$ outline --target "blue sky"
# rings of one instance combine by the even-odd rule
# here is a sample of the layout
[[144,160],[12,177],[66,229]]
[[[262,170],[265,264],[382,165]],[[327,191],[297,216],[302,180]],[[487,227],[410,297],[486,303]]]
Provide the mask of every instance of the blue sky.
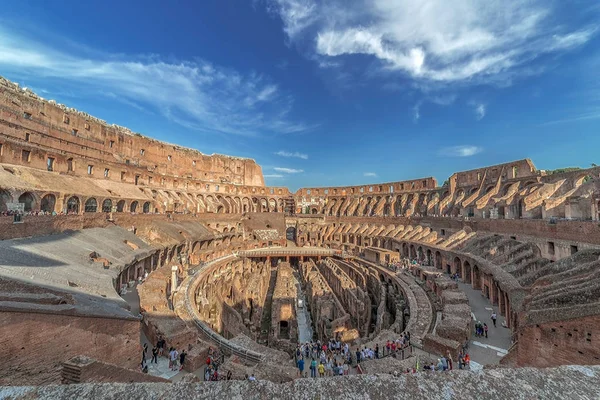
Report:
[[0,23],[0,74],[52,99],[149,136],[203,151],[254,158],[263,168],[267,185],[298,187],[362,184],[435,176],[440,184],[453,172],[529,157],[540,170],[600,163],[600,6],[597,1],[425,0],[290,0],[116,1],[88,2],[65,0],[50,7],[46,1],[24,1],[4,3]]

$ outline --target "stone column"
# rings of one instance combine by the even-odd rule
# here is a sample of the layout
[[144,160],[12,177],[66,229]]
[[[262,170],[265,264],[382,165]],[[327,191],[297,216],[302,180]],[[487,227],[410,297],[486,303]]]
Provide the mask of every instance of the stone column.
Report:
[[177,273],[178,267],[174,265],[174,266],[171,267],[172,272],[171,281],[171,293],[175,293],[177,289],[178,284],[177,281]]

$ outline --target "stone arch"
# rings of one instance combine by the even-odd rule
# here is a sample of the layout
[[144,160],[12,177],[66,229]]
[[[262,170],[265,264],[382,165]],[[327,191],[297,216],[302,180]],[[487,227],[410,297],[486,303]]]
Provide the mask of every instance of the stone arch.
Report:
[[29,192],[25,192],[19,196],[18,202],[24,204],[24,210],[25,212],[29,212],[34,210],[36,206],[36,199],[33,193]]
[[463,281],[468,284],[472,284],[472,271],[470,263],[466,260],[463,263],[463,274],[462,272],[463,277]]
[[129,208],[131,213],[132,212],[133,213],[137,211],[138,205],[138,201],[134,201],[132,202],[131,203]]
[[493,190],[495,186],[493,185],[491,185],[487,187],[485,191],[486,194]]
[[45,212],[50,213],[54,212],[55,210],[56,200],[56,196],[53,194],[47,194],[42,197],[40,209]]
[[291,241],[295,241],[296,239],[296,228],[294,227],[288,227],[286,230],[286,239]]
[[272,198],[268,200],[268,211],[271,212],[277,212],[277,208],[276,201]]
[[112,200],[110,199],[105,199],[102,204],[102,212],[107,213],[111,212],[112,210]]
[[97,212],[97,201],[94,197],[87,199],[84,206],[84,212],[87,213],[93,213]]
[[453,269],[454,267],[454,272],[458,274],[458,275],[461,279],[463,278],[463,274],[461,266],[461,260],[457,257],[454,258],[454,262]]
[[126,206],[126,204],[125,200],[121,200],[117,202],[117,212],[123,212]]
[[66,210],[67,214],[78,214],[80,209],[80,201],[78,197],[76,196],[72,196],[67,200],[66,205]]
[[402,243],[401,247],[402,249],[402,256],[405,257],[409,257],[409,251],[407,243]]
[[144,202],[143,205],[143,214],[144,212],[146,214],[150,212],[150,208],[151,204],[150,202]]

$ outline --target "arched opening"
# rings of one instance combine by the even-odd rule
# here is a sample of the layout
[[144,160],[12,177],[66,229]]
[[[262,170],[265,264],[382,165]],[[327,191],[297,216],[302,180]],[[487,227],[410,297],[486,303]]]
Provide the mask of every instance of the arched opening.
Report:
[[89,198],[86,202],[84,208],[84,212],[87,213],[95,213],[97,210],[97,202],[95,198]]
[[435,267],[439,269],[443,268],[442,267],[442,260],[441,253],[438,251],[436,251],[435,256]]
[[317,214],[318,212],[317,208],[312,208],[311,210],[311,214]]
[[467,261],[465,261],[463,265],[463,281],[468,284],[470,284],[472,283],[471,276],[471,267],[469,262]]
[[125,201],[123,200],[121,200],[117,202],[117,212],[123,212],[125,207]]
[[102,212],[105,213],[110,213],[112,210],[112,200],[110,199],[105,199],[102,204]]
[[461,262],[459,258],[457,257],[455,257],[454,262],[454,272],[458,274],[459,278],[463,279],[463,275],[461,266]]
[[138,202],[137,201],[133,201],[130,205],[130,212],[136,212],[138,206]]
[[78,197],[74,196],[73,196],[68,199],[67,204],[67,214],[77,214],[79,213],[80,205],[80,201]]
[[221,206],[218,206],[216,212],[219,213],[224,213],[224,208],[221,204]]
[[42,212],[51,213],[55,211],[56,197],[52,194],[46,194],[41,200],[41,204],[40,208]]
[[288,227],[286,230],[286,239],[291,241],[295,241],[296,239],[296,228],[294,227]]
[[143,205],[143,213],[149,213],[150,211],[150,202],[145,202]]
[[35,206],[35,198],[32,193],[29,192],[25,192],[19,197],[18,202],[24,204],[24,212],[28,212],[32,211]]

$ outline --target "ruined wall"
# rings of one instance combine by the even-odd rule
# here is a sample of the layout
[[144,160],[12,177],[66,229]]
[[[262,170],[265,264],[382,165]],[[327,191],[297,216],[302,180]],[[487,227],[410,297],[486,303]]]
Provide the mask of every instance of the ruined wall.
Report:
[[273,295],[271,311],[271,330],[269,334],[269,343],[272,345],[281,340],[287,340],[293,342],[297,342],[298,336],[298,326],[296,314],[296,305],[297,293],[296,280],[293,275],[293,271],[289,263],[282,262],[277,265],[277,275]]
[[335,262],[330,259],[318,261],[317,266],[319,271],[342,304],[346,312],[350,315],[352,326],[358,330],[362,336],[367,335],[369,331],[371,304],[368,294],[357,286],[357,285]]
[[597,329],[600,324],[600,316],[595,315],[571,320],[526,326],[518,333],[517,353],[516,362],[518,366],[550,367],[568,364],[587,365],[597,365],[600,361],[600,341]]
[[0,335],[1,339],[0,354],[2,361],[0,365],[0,385],[34,385],[60,383],[60,368],[62,363],[77,355],[83,355],[117,365],[121,367],[135,369],[141,360],[141,348],[139,343],[140,331],[140,322],[136,319],[131,320],[106,318],[78,317],[69,315],[11,312],[0,312]]
[[[158,141],[132,132],[126,128],[110,125],[103,121],[74,109],[43,100],[31,92],[25,92],[16,85],[4,79],[0,79],[0,122],[3,127],[0,139],[6,146],[1,157],[0,162],[30,166],[41,169],[47,169],[47,157],[54,157],[54,170],[80,176],[87,176],[87,165],[94,165],[94,174],[103,179],[104,168],[114,169],[114,175],[106,178],[121,181],[121,172],[126,172],[126,181],[133,182],[136,174],[147,183],[149,178],[168,181],[187,179],[209,183],[229,183],[253,186],[265,186],[261,169],[254,160],[220,155],[205,155],[198,151]],[[22,148],[32,152],[27,160],[22,158]],[[67,161],[73,158],[73,167],[70,172]]]

